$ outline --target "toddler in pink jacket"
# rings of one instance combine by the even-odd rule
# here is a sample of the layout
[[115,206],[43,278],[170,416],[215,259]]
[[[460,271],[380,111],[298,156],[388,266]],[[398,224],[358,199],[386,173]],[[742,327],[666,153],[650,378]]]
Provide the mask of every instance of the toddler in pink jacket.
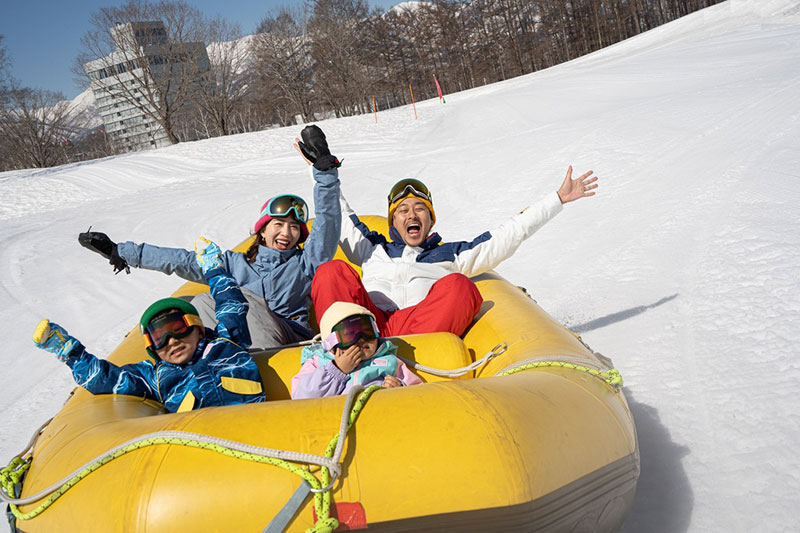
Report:
[[388,388],[419,384],[423,382],[396,356],[398,346],[380,337],[373,313],[361,306],[350,302],[335,302],[325,312],[320,322],[320,331],[324,342],[304,348],[301,354],[301,371],[291,379],[292,399],[316,398],[344,394],[355,385],[368,386],[378,384]]

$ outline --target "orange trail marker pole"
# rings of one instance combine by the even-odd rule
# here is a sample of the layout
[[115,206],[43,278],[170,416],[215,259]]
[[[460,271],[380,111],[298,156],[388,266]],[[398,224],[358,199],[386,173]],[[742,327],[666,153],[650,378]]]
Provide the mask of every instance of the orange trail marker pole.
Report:
[[409,89],[412,102],[413,110],[414,110],[415,120],[417,119],[417,115],[414,98],[413,94],[413,90],[411,85],[409,82]]
[[372,95],[373,112],[374,112],[375,119],[375,123],[379,122],[378,121],[376,109],[376,104],[374,95]]

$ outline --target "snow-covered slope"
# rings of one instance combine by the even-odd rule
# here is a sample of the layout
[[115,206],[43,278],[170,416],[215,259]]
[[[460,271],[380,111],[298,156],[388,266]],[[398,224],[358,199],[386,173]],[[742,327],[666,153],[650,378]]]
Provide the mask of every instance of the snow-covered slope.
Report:
[[[594,349],[612,358],[623,374],[640,441],[642,469],[636,502],[625,531],[798,531],[800,495],[800,418],[795,407],[800,385],[796,330],[800,320],[800,231],[796,230],[800,211],[800,7],[795,0],[735,1],[715,6],[576,61],[503,83],[417,104],[418,121],[408,107],[368,116],[321,122],[335,154],[345,159],[341,172],[344,192],[359,213],[385,213],[385,192],[400,176],[417,175],[433,189],[439,231],[447,240],[468,239],[498,223],[558,186],[569,163],[579,172],[592,169],[601,177],[598,196],[571,204],[497,270],[528,290],[544,308],[582,336]],[[182,280],[144,271],[114,276],[109,265],[77,244],[76,236],[90,225],[114,237],[188,248],[201,233],[230,248],[246,236],[265,198],[283,191],[312,196],[306,168],[290,145],[299,127],[208,140],[47,170],[0,174],[0,321],[5,328],[0,397],[0,459],[6,460],[24,445],[33,429],[56,411],[73,384],[66,368],[29,341],[33,328],[44,315],[64,325],[97,354],[113,349],[151,301],[173,291]]]

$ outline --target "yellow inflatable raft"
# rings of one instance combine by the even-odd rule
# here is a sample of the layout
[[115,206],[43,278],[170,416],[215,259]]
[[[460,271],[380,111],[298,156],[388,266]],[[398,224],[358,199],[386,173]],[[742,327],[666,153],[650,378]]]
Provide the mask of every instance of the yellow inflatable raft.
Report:
[[[35,441],[32,451],[3,471],[5,489],[17,491],[16,527],[25,532],[86,531],[174,532],[179,531],[295,531],[369,528],[381,531],[429,530],[442,531],[614,531],[631,507],[640,465],[634,423],[615,369],[541,309],[525,292],[492,272],[474,279],[485,301],[480,313],[462,340],[446,332],[393,338],[402,357],[419,365],[417,372],[426,384],[398,389],[369,389],[354,396],[290,401],[289,382],[300,366],[300,346],[256,353],[268,402],[168,414],[158,404],[130,396],[92,395],[79,387]],[[136,327],[108,358],[121,365],[147,358]],[[208,288],[187,282],[174,296],[190,296]],[[465,370],[461,377],[441,377],[428,368]],[[386,226],[385,220],[375,217],[368,224]],[[309,487],[319,491],[303,498]]]

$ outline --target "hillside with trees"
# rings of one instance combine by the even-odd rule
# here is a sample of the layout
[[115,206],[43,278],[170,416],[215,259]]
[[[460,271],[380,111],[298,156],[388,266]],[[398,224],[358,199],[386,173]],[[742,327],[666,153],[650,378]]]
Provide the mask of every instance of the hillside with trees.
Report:
[[[109,55],[113,43],[108,31],[112,24],[142,21],[162,21],[170,43],[205,42],[211,64],[208,70],[180,69],[166,79],[172,86],[148,91],[148,80],[144,76],[130,92],[130,99],[146,97],[154,118],[168,130],[171,143],[307,122],[323,117],[360,114],[411,103],[411,90],[417,100],[437,97],[437,80],[445,93],[461,91],[541,70],[592,52],[719,2],[716,0],[440,0],[403,2],[385,13],[371,8],[365,0],[313,0],[301,8],[283,7],[265,14],[253,36],[243,36],[240,28],[220,17],[210,18],[181,0],[151,3],[132,0],[118,7],[99,8],[91,17],[92,29],[82,37],[83,47],[72,70],[85,88],[90,81],[83,65]],[[52,166],[117,153],[95,116],[96,106],[73,106],[59,94],[40,89],[21,87],[15,82],[0,38],[0,170]],[[131,63],[149,67],[153,58],[140,57],[131,49]]]

